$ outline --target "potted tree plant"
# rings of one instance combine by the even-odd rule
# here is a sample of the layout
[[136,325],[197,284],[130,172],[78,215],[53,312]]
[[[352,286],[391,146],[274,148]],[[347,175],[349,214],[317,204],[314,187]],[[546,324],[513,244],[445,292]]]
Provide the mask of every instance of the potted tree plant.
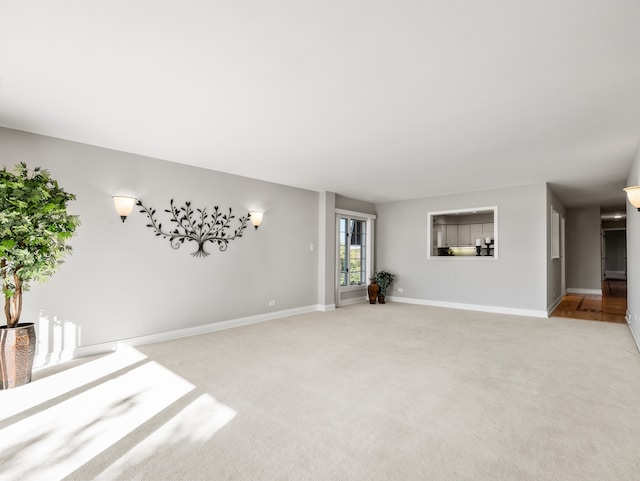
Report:
[[32,170],[28,169],[26,163],[19,163],[11,173],[5,166],[0,171],[0,276],[4,298],[4,312],[7,324],[0,327],[0,390],[30,383],[35,349],[35,328],[33,323],[20,323],[23,303],[23,292],[27,290],[31,281],[43,281],[49,278],[62,261],[63,257],[72,251],[68,242],[79,224],[78,217],[67,213],[67,204],[75,199],[75,195],[65,192],[47,171],[38,167]]
[[374,277],[379,287],[378,300],[379,304],[384,304],[385,302],[386,291],[394,279],[395,275],[385,271],[379,271],[374,273]]

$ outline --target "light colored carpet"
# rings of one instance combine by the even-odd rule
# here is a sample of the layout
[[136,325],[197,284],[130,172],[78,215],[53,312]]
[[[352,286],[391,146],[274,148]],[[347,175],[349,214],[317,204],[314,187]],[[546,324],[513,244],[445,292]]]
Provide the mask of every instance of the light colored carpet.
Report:
[[[0,422],[0,473],[14,474],[22,479],[45,479],[198,480],[472,480],[635,481],[640,479],[640,356],[626,325],[556,318],[538,319],[390,303],[383,305],[354,305],[327,313],[311,313],[136,349],[144,355],[126,361],[109,374],[100,374],[100,359],[42,373],[32,385],[85,368],[99,377]],[[41,454],[33,472],[21,468],[21,457],[7,451],[7,434],[49,411],[73,422],[81,410],[99,409]],[[21,446],[45,446],[54,429],[44,430],[45,417],[30,425]]]

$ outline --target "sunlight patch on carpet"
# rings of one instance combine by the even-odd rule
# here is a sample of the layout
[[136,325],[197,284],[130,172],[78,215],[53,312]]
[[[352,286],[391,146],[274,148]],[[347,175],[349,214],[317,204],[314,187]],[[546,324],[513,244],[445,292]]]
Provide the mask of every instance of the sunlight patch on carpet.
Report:
[[[0,463],[0,471],[4,479],[61,479],[79,468],[192,390],[195,386],[155,362],[150,361],[65,400],[18,421],[0,431],[0,450],[3,454]],[[107,357],[38,381],[27,386],[40,393],[39,401],[43,402],[47,387],[52,389],[52,377],[64,385],[63,379],[68,379],[69,384],[59,392],[81,383],[81,378],[84,374],[86,383],[100,374],[92,372],[94,366],[107,370],[106,364],[116,359]],[[139,357],[125,349],[125,359],[117,362],[112,367],[134,362]],[[23,408],[18,402],[14,409]],[[2,394],[11,394],[12,390]]]
[[214,434],[232,420],[236,414],[234,410],[216,400],[208,394],[203,394],[187,406],[178,414],[108,468],[96,478],[108,480],[123,479],[127,470],[137,466],[144,468],[151,459],[158,456],[162,459],[172,459],[179,456],[182,449],[193,449],[193,445],[202,445],[212,438]]
[[33,407],[39,405],[78,388],[146,359],[145,355],[133,348],[120,344],[115,352],[88,363],[77,366],[17,388],[1,392],[2,408],[0,412],[0,420],[3,420]]

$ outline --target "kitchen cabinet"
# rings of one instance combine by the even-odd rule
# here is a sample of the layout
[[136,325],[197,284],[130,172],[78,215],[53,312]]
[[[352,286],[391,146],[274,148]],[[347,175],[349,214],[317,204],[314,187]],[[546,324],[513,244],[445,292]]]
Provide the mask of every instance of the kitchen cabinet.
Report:
[[483,224],[434,224],[434,246],[438,246],[438,238],[440,241],[440,246],[451,247],[460,247],[475,246],[476,239],[480,238],[484,241],[484,237],[488,236],[492,237],[492,229],[488,234],[483,236]]
[[433,246],[446,246],[446,225],[442,224],[434,224],[433,235]]
[[[449,258],[448,257],[473,259],[498,258],[497,245],[497,207],[486,207],[474,208],[428,212],[427,222],[430,227],[428,257]],[[486,238],[490,239],[490,247],[486,248]],[[480,255],[477,254],[480,249]]]
[[491,237],[489,238],[494,239],[494,223],[485,223],[483,224],[482,225],[482,233],[483,239],[486,237]]
[[[470,229],[470,224],[458,224],[457,236],[458,246],[471,246]],[[475,238],[474,241],[475,243]]]
[[481,239],[481,243],[483,243],[486,236],[483,236],[483,225],[481,224],[471,224],[470,227],[470,237],[471,243],[474,247],[476,245],[476,241],[477,239]]
[[446,240],[447,241],[443,240],[443,245],[448,246],[458,246],[458,225],[446,225]]

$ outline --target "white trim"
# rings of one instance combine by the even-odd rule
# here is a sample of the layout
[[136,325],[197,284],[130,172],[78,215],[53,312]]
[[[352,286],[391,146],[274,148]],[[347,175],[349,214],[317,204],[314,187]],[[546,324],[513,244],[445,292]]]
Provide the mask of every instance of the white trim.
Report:
[[561,297],[567,294],[566,287],[566,221],[565,214],[561,213],[561,237],[560,235],[561,248]]
[[636,343],[636,347],[640,353],[640,332],[635,331],[634,325],[631,321],[631,319],[629,311],[627,310],[625,317],[626,320],[630,330],[632,337]]
[[402,297],[391,297],[387,296],[387,299],[392,302],[396,302],[421,305],[466,310],[515,315],[533,317],[548,318],[548,313],[543,310],[536,310],[522,309],[494,306],[480,305],[451,302],[438,301],[422,299],[417,299]]
[[64,349],[55,352],[37,353],[34,359],[32,371],[34,372],[40,369],[63,362],[69,361],[74,359],[76,348],[72,348],[68,349]]
[[336,212],[334,215],[335,228],[334,271],[334,307],[340,305],[340,293],[341,291],[340,278],[340,223],[341,215]]
[[484,213],[482,211],[497,210],[497,206],[485,206],[483,207],[476,207],[455,209],[436,211],[432,211],[428,213],[433,216],[446,215],[459,213]]
[[[449,261],[462,260],[462,259],[467,260],[490,261],[496,260],[497,258],[490,256],[480,255],[482,256],[476,256],[475,254],[472,256],[468,255],[448,256],[433,256],[428,260],[445,260]],[[464,246],[466,248],[470,246]]]
[[360,284],[358,285],[357,285],[340,286],[340,290],[343,292],[348,292],[360,290],[365,290],[368,288],[368,284]]
[[340,220],[345,217],[348,220],[366,221],[366,230],[365,237],[366,241],[365,262],[365,266],[366,278],[370,278],[374,273],[374,258],[375,221],[376,217],[375,215],[352,211],[341,209],[335,209],[335,231],[336,235],[335,246],[335,305],[340,306],[345,305],[341,297],[342,292],[348,292],[362,288],[367,289],[368,284],[352,285],[341,286],[340,283]]
[[316,306],[316,310],[322,312],[327,312],[332,311],[336,309],[336,304],[320,305],[320,304]]
[[374,214],[371,214],[360,212],[342,209],[336,208],[334,213],[341,215],[345,215],[351,217],[363,219],[375,219],[378,217]]
[[86,346],[77,347],[74,352],[74,358],[84,357],[114,351],[118,344],[126,344],[130,346],[136,346],[168,341],[176,339],[214,332],[220,330],[238,327],[272,320],[285,317],[319,311],[329,311],[335,309],[335,304],[328,305],[330,306],[313,305],[279,311],[262,314],[197,326],[127,339],[114,341]]
[[365,297],[358,297],[349,299],[341,300],[340,303],[340,307],[350,305],[362,303],[364,303],[368,301],[368,296],[363,296]]
[[550,260],[560,259],[560,244],[561,240],[560,233],[560,213],[556,210],[552,204],[550,207],[551,210],[550,215]]
[[[374,275],[375,271],[374,266],[375,244],[375,217],[367,219],[366,256],[366,271],[368,279],[369,279]],[[365,283],[365,291],[369,285],[366,284]]]
[[[427,212],[427,260],[440,259],[475,259],[484,257],[488,260],[499,260],[498,221],[498,205],[493,206],[477,207]],[[494,226],[493,237],[493,256],[442,256],[432,255],[433,243],[433,218],[436,216],[447,215],[456,213],[468,214],[488,212],[486,211],[492,211],[494,219],[493,222]],[[476,247],[474,246],[463,246],[466,247]]]
[[594,289],[572,288],[567,288],[567,293],[581,294],[592,295],[602,295],[602,289]]

